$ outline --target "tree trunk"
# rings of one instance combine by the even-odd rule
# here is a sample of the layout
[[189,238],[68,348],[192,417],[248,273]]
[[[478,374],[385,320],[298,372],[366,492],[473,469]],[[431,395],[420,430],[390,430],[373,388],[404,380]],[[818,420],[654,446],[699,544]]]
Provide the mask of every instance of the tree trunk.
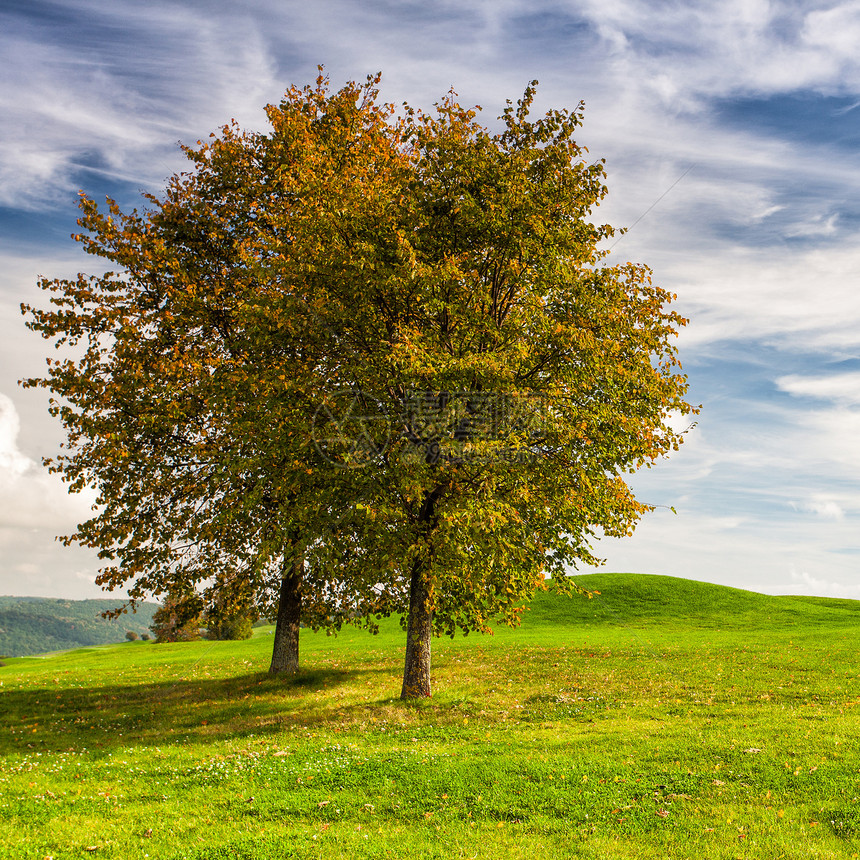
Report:
[[273,647],[273,655],[269,673],[272,675],[297,672],[299,667],[299,638],[302,597],[302,586],[304,571],[304,556],[298,555],[293,558],[289,568],[285,568],[280,588],[276,626]]
[[430,593],[426,567],[423,563],[416,561],[413,568],[410,584],[410,599],[407,626],[407,641],[404,673],[401,699],[406,700],[431,697],[431,676],[432,612],[430,606]]
[[[406,700],[431,697],[431,649],[433,622],[431,603],[430,572],[427,561],[419,557],[414,561],[410,582],[410,598],[407,625],[407,643],[401,699]],[[417,518],[427,541],[432,541],[432,531],[435,524],[435,505],[443,490],[441,485],[430,491],[426,492]]]

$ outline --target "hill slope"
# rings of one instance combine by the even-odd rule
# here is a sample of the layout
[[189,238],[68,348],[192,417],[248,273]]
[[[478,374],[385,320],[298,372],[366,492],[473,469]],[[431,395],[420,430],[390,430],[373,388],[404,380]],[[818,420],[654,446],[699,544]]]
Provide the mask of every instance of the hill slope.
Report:
[[609,573],[575,576],[576,583],[595,594],[592,599],[576,598],[568,599],[549,593],[538,593],[522,623],[527,627],[586,625],[617,626],[647,626],[681,622],[697,628],[742,629],[761,627],[808,625],[840,626],[860,622],[860,601],[797,596],[772,596],[730,587],[675,577],[638,574]]
[[[539,638],[554,629],[595,628],[655,628],[676,625],[694,629],[728,630],[837,628],[860,623],[860,601],[796,596],[772,596],[693,580],[657,575],[609,573],[576,576],[576,582],[594,594],[591,600],[580,596],[568,598],[551,593],[539,593],[523,615],[522,626],[516,631],[493,625],[503,639],[522,636]],[[127,629],[140,634],[147,631],[157,604],[142,604],[136,615],[128,614],[113,622],[100,619],[99,613],[120,604],[116,599],[77,601],[30,598],[0,597],[0,655],[20,656],[124,641]],[[400,642],[401,632],[396,618],[382,620],[380,641]],[[340,638],[365,637],[365,633],[345,629]]]
[[42,598],[0,596],[0,654],[13,657],[124,641],[129,630],[139,635],[148,631],[157,604],[142,604],[134,614],[129,613],[115,620],[106,620],[100,617],[101,612],[118,607],[123,602],[119,599],[95,599],[78,601]]

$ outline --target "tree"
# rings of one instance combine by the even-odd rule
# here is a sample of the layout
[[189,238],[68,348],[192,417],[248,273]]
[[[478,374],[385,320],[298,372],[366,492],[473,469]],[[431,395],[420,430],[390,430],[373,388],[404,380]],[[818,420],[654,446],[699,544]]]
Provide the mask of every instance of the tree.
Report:
[[128,641],[136,641],[140,639],[140,636],[134,631],[127,631],[125,635]]
[[622,476],[676,449],[683,435],[672,429],[671,416],[693,412],[671,338],[686,321],[667,308],[672,299],[640,264],[603,265],[600,244],[614,232],[589,220],[606,191],[602,161],[587,163],[574,138],[583,107],[529,119],[536,85],[502,114],[500,132],[490,132],[449,93],[432,114],[378,103],[378,76],[331,94],[322,75],[315,88],[293,89],[268,113],[273,131],[252,136],[229,125],[209,143],[186,149],[194,169],[171,180],[163,200],[149,196],[150,210],[125,216],[111,201],[106,214],[84,197],[79,242],[121,267],[121,274],[43,283],[57,309],[25,309],[30,327],[61,343],[84,344],[83,357],[52,363],[42,384],[64,399],[52,407],[69,429],[69,452],[51,464],[76,490],[93,483],[100,490],[98,513],[69,538],[99,548],[108,565],[98,580],[108,588],[131,583],[130,595],[203,589],[202,602],[254,603],[262,614],[278,606],[272,671],[297,668],[299,620],[331,629],[353,620],[373,628],[379,616],[400,613],[407,635],[402,698],[429,696],[431,636],[486,630],[495,619],[515,624],[525,602],[549,581],[562,592],[575,592],[570,567],[596,561],[591,544],[600,534],[626,535],[649,506],[637,501]]
[[52,309],[23,308],[29,327],[62,346],[78,347],[77,357],[50,361],[46,378],[24,380],[24,385],[47,387],[57,396],[50,408],[68,432],[67,453],[45,463],[78,491],[89,485],[98,488],[97,513],[64,540],[96,548],[106,563],[96,580],[107,589],[126,586],[133,602],[152,594],[198,594],[204,605],[227,597],[277,614],[272,673],[298,669],[298,623],[337,629],[361,603],[360,618],[371,619],[377,598],[364,580],[343,583],[335,569],[314,568],[312,579],[306,576],[305,552],[351,509],[348,473],[322,474],[311,428],[320,407],[321,378],[336,383],[339,361],[331,345],[337,334],[319,321],[330,284],[345,282],[374,261],[378,245],[353,242],[385,222],[386,199],[402,188],[406,163],[389,107],[376,104],[376,77],[331,94],[322,75],[315,88],[291,89],[279,106],[268,106],[271,134],[246,134],[230,124],[208,142],[184,148],[193,170],[172,177],[162,199],[147,194],[148,209],[124,215],[110,198],[105,212],[83,194],[77,242],[120,269],[103,275],[39,282],[51,296]]
[[150,629],[154,635],[156,643],[193,641],[200,638],[201,614],[201,602],[196,594],[174,592],[167,595],[163,604],[154,614]]
[[621,476],[678,448],[682,435],[671,428],[670,416],[697,411],[684,400],[687,386],[671,339],[686,321],[666,308],[674,296],[652,284],[649,269],[640,265],[601,266],[599,243],[613,235],[612,227],[592,224],[588,216],[605,194],[603,162],[588,163],[573,137],[583,111],[551,111],[534,123],[528,118],[536,90],[533,82],[515,108],[509,102],[499,133],[491,134],[449,94],[433,116],[410,111],[414,172],[406,214],[412,256],[408,273],[396,281],[368,288],[357,309],[351,295],[342,295],[341,337],[366,346],[352,368],[355,389],[373,391],[397,419],[398,431],[371,469],[370,524],[354,540],[366,549],[358,564],[393,565],[408,586],[407,641],[402,698],[430,696],[430,648],[432,632],[485,631],[493,617],[515,624],[523,604],[549,577],[561,592],[577,589],[568,572],[577,563],[596,563],[590,544],[598,533],[626,536],[649,506],[637,501]]
[[251,638],[253,623],[249,616],[238,613],[233,613],[216,619],[207,613],[206,620],[207,629],[206,638],[214,640],[242,640]]
[[[236,600],[235,591],[230,592],[211,590],[212,596],[204,613],[204,621],[206,628],[206,638],[213,640],[243,640],[251,637],[254,618],[253,595],[246,590],[243,596]],[[231,581],[244,581],[238,577],[230,577]]]

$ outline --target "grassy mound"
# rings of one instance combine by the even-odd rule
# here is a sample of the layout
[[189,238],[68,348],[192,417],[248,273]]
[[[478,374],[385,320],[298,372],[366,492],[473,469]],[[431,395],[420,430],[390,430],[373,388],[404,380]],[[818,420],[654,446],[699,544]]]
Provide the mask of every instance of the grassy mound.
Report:
[[651,625],[685,623],[695,627],[727,629],[772,628],[797,625],[857,624],[860,601],[819,598],[771,596],[725,586],[666,576],[615,573],[576,576],[576,582],[594,595],[591,599],[565,599],[551,593],[540,593],[531,605],[527,624],[539,627],[561,627],[584,624],[609,625]]

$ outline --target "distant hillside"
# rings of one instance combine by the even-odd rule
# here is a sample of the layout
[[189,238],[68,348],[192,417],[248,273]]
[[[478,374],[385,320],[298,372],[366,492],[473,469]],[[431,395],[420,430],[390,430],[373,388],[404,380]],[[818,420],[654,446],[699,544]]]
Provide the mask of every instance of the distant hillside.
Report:
[[15,657],[41,653],[125,641],[127,631],[133,631],[139,635],[148,632],[157,604],[149,603],[140,605],[136,613],[129,612],[115,620],[106,620],[100,617],[101,612],[122,605],[122,599],[95,599],[79,601],[41,598],[0,596],[0,655]]

